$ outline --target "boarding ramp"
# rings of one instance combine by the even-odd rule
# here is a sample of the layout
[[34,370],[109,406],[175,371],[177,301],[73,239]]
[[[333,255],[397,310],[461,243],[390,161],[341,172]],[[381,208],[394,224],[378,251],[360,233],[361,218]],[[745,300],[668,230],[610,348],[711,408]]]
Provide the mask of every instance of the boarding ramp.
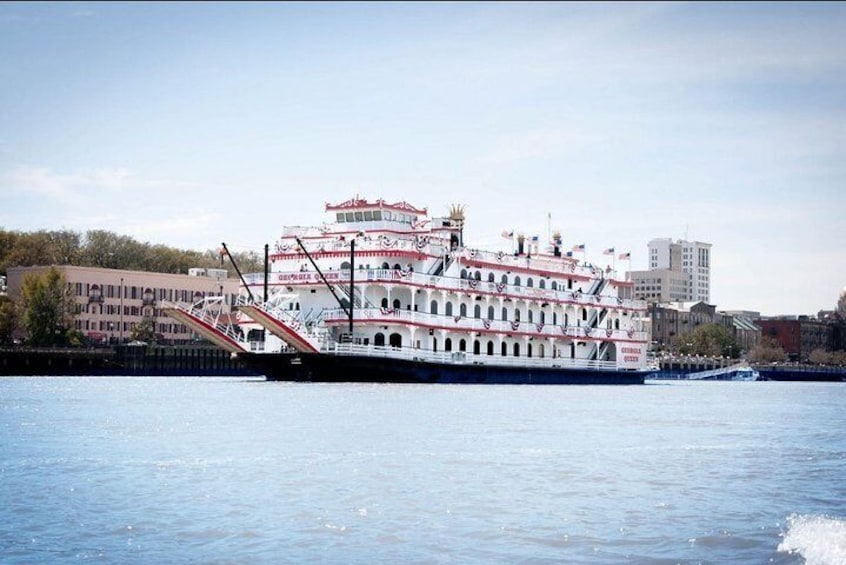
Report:
[[163,301],[163,310],[169,317],[189,327],[195,332],[219,347],[232,353],[238,353],[253,350],[252,346],[238,326],[232,322],[232,317],[228,312],[224,312],[224,296],[210,296],[188,306]]
[[265,302],[251,302],[245,297],[239,296],[238,309],[274,335],[296,350],[303,353],[317,353],[328,338],[328,332],[322,324],[322,318],[316,315],[305,320],[300,311],[291,309],[290,305],[297,299],[297,295],[290,294],[276,293]]

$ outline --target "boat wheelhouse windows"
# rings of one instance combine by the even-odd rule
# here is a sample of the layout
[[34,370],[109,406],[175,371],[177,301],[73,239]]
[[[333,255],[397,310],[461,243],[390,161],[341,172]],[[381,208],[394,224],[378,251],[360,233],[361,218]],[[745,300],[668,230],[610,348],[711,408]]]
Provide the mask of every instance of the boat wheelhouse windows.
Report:
[[398,348],[402,347],[402,338],[401,334],[397,333],[392,333],[389,338],[390,347],[394,347]]
[[445,338],[444,350],[448,352],[452,350],[452,342],[451,338]]
[[345,261],[341,263],[340,268],[342,270],[349,270],[351,269],[351,265],[350,262]]
[[342,223],[345,222],[345,214],[341,212],[340,212],[336,214],[336,220],[338,223]]
[[452,303],[448,301],[445,306],[445,315],[448,316],[452,316],[453,314],[453,307]]
[[380,332],[375,334],[374,339],[374,345],[377,346],[384,346],[385,344],[385,337],[383,333]]
[[438,314],[438,303],[436,300],[432,300],[430,304],[430,313],[436,315]]
[[373,219],[373,212],[368,210],[363,212],[364,221],[372,221]]
[[360,222],[363,221],[363,214],[361,211],[358,211],[354,212],[354,218],[356,222]]
[[351,212],[346,212],[345,215],[345,221],[348,222],[353,222],[354,220],[354,214]]
[[373,214],[373,219],[374,221],[378,221],[382,220],[382,212],[379,210],[375,210],[371,213]]

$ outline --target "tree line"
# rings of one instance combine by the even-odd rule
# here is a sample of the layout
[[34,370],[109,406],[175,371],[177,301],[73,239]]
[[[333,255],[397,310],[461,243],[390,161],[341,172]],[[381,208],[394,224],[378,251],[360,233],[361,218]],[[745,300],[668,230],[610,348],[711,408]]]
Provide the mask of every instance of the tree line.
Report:
[[[131,237],[104,230],[91,230],[84,232],[65,230],[41,230],[33,232],[7,231],[0,228],[0,273],[5,275],[9,267],[22,266],[34,266],[65,265],[166,273],[188,273],[188,269],[196,267],[211,268],[225,268],[231,276],[237,276],[229,261],[224,259],[220,249],[209,249],[205,251],[187,250],[170,247],[165,245],[140,242]],[[263,254],[254,251],[232,253],[242,272],[258,272],[263,270]]]

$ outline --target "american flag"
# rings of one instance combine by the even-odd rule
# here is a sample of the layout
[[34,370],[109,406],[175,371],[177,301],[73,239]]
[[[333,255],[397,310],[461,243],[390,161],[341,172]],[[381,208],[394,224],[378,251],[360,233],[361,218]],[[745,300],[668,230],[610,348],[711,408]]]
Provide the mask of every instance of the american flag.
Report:
[[579,244],[574,246],[573,245],[572,251],[575,252],[584,252],[585,250],[585,244]]
[[630,260],[631,258],[631,254],[630,252],[626,252],[619,255],[618,258],[621,260]]
[[503,231],[501,234],[503,238],[504,238],[508,239],[513,238],[514,232],[512,231]]
[[615,251],[614,247],[606,249],[603,252],[604,255],[613,255]]

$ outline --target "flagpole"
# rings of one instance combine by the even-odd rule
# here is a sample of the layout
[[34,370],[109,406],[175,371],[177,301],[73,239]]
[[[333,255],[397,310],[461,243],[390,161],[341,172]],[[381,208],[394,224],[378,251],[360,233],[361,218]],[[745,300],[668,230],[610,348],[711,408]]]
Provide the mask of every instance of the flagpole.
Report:
[[547,242],[551,242],[551,212],[548,212],[548,233]]

